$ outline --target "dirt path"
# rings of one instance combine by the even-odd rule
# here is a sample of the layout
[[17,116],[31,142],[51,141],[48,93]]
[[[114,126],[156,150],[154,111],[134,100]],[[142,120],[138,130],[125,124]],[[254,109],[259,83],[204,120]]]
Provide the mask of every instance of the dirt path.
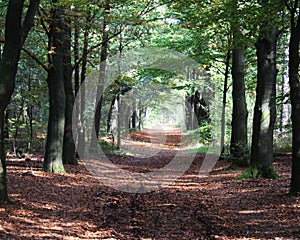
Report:
[[[199,178],[198,173],[203,159],[203,155],[197,155],[192,165],[176,183],[159,191],[142,194],[132,194],[117,191],[102,184],[81,165],[76,167],[72,166],[66,166],[67,174],[54,174],[42,172],[42,157],[33,155],[30,164],[22,160],[8,157],[8,181],[10,197],[15,203],[11,206],[0,206],[0,239],[279,239],[300,239],[300,198],[287,196],[290,175],[291,163],[289,157],[276,158],[275,167],[280,176],[280,180],[247,180],[238,182],[234,180],[244,169],[233,171],[228,169],[229,164],[225,160],[219,161],[209,176]],[[169,161],[176,151],[174,147],[170,149],[164,149],[157,155],[147,160],[132,162],[133,156],[112,157],[111,160],[132,171],[151,171]]]

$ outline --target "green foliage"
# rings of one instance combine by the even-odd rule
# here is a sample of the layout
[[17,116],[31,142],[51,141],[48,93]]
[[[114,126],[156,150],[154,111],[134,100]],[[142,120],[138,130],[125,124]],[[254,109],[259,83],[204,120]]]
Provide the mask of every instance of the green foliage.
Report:
[[135,128],[130,128],[129,130],[129,134],[130,133],[138,132],[139,130]]
[[290,139],[276,139],[275,137],[274,150],[274,154],[284,154],[291,153],[292,151],[292,140]]
[[189,143],[201,143],[205,145],[209,145],[212,137],[211,131],[212,133],[212,128],[211,124],[207,123],[205,124],[204,124],[195,129],[185,131],[186,136]]
[[263,166],[259,166],[253,165],[249,166],[247,170],[238,177],[237,176],[236,180],[251,179],[259,179],[263,178],[272,179],[278,179],[279,177],[273,165],[271,164],[270,164]]
[[117,145],[114,145],[106,141],[102,140],[100,140],[99,143],[102,150],[105,154],[110,155],[124,155],[124,152],[122,150],[121,151]]
[[197,147],[187,148],[187,151],[190,153],[196,154],[194,153],[199,154],[203,154],[207,153],[207,152],[209,148],[208,146],[199,146],[201,147]]
[[211,132],[212,130],[212,125],[208,123],[203,124],[198,128],[200,143],[207,144],[209,144],[211,140],[212,136]]

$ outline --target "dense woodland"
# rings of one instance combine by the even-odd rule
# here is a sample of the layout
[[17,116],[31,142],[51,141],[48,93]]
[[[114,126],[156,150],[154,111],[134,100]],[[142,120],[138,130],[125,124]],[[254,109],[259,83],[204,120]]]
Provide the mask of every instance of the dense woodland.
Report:
[[[66,172],[71,164],[80,169],[78,154],[94,148],[99,143],[104,148],[112,149],[115,157],[121,149],[123,139],[127,136],[144,141],[146,136],[138,135],[153,123],[169,124],[182,130],[184,134],[195,136],[192,141],[200,145],[199,152],[211,143],[215,129],[212,103],[205,95],[218,95],[221,106],[217,113],[218,132],[217,140],[220,150],[220,161],[228,161],[232,170],[242,167],[243,171],[237,179],[279,179],[273,164],[275,155],[291,156],[292,168],[288,194],[292,196],[300,196],[300,89],[299,80],[300,2],[296,0],[272,0],[242,1],[238,0],[210,1],[179,0],[171,1],[149,0],[133,1],[47,0],[3,0],[0,4],[0,153],[1,157],[0,174],[0,202],[12,203],[8,194],[7,171],[6,161],[14,156],[29,162],[32,155],[43,155],[41,170],[60,174]],[[186,76],[178,75],[160,69],[140,68],[125,72],[120,71],[108,87],[104,84],[110,61],[133,50],[147,47],[173,50],[199,63],[197,69],[186,69]],[[96,71],[97,78],[96,95],[92,100],[81,86]],[[174,103],[181,98],[185,104],[182,118],[178,121],[179,115]],[[86,121],[93,121],[94,131],[86,127]]]

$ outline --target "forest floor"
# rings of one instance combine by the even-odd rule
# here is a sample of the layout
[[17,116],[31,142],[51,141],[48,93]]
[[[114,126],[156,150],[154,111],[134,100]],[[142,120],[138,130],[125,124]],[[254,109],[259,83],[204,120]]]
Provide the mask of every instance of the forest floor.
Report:
[[[234,170],[229,169],[230,164],[225,160],[220,160],[209,175],[204,177],[199,177],[198,172],[204,157],[203,154],[197,154],[189,169],[173,184],[154,192],[144,193],[128,193],[115,190],[104,185],[94,176],[89,173],[81,161],[79,166],[66,166],[66,174],[57,174],[42,172],[42,156],[31,155],[31,162],[26,162],[22,159],[18,159],[11,156],[7,159],[9,195],[14,205],[0,205],[0,239],[278,239],[300,239],[300,198],[287,196],[289,186],[291,167],[291,156],[285,155],[275,158],[274,166],[280,176],[279,180],[254,179],[238,181],[234,180],[246,169],[241,168]],[[151,171],[170,161],[176,152],[176,146],[169,146],[154,157],[131,161],[135,157],[129,156],[112,156],[111,160],[116,163],[131,171]],[[152,144],[136,142],[135,144]]]

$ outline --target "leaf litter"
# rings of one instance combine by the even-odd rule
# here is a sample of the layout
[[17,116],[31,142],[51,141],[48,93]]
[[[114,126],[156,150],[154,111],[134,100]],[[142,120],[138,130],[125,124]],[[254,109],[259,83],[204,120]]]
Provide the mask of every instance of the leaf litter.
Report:
[[[0,239],[7,239],[181,239],[300,239],[300,198],[287,196],[289,186],[291,167],[291,160],[289,156],[276,157],[274,165],[280,177],[278,180],[254,179],[239,181],[234,179],[246,169],[242,168],[233,171],[229,168],[230,164],[225,160],[219,160],[212,172],[207,177],[199,177],[198,173],[203,159],[203,154],[197,154],[189,169],[174,184],[155,192],[135,194],[117,191],[104,185],[88,172],[82,163],[78,166],[66,165],[67,174],[57,174],[42,172],[42,157],[37,155],[30,156],[33,161],[29,163],[11,156],[7,158],[8,180],[8,187],[9,195],[14,205],[0,205]],[[162,166],[170,161],[176,152],[175,147],[170,147],[149,158],[132,161],[133,156],[110,156],[111,161],[131,171],[142,172],[152,171]]]

